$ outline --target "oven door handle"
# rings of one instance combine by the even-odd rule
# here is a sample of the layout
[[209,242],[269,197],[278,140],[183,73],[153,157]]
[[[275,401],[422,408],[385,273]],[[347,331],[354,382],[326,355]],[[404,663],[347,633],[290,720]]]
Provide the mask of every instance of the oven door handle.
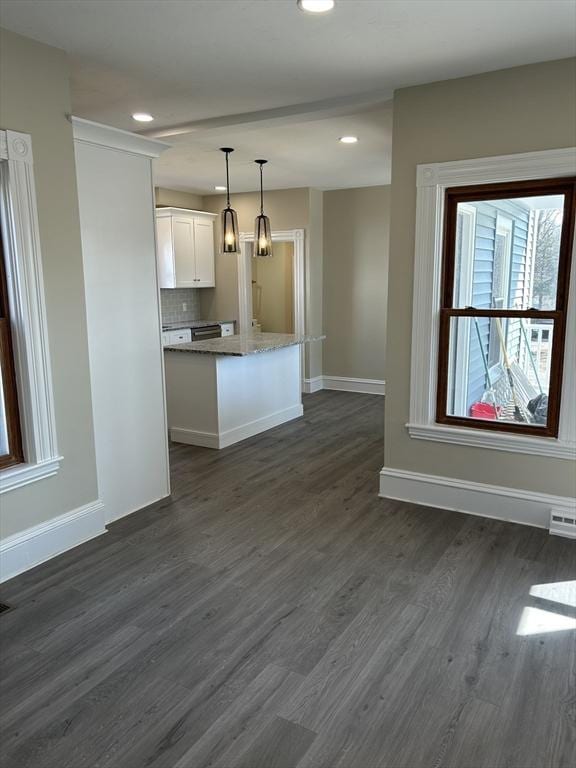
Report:
[[221,331],[219,327],[197,331],[193,331],[193,337],[201,338],[202,337],[208,337],[213,338],[221,336]]

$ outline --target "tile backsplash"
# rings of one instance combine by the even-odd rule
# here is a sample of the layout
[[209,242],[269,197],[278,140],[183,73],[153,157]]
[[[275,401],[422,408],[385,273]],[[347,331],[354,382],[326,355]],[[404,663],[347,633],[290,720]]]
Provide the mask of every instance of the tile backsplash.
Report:
[[[161,289],[161,302],[162,324],[178,322],[184,322],[201,319],[200,300],[200,291],[203,289],[185,288],[180,288],[176,289]],[[187,306],[183,310],[183,304]]]

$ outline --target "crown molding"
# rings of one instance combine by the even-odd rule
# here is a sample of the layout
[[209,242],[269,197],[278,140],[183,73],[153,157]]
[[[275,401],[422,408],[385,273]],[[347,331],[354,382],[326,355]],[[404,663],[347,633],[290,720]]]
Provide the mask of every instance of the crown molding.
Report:
[[75,141],[153,158],[157,157],[172,145],[161,141],[103,124],[77,117],[71,115],[70,120],[72,124]]

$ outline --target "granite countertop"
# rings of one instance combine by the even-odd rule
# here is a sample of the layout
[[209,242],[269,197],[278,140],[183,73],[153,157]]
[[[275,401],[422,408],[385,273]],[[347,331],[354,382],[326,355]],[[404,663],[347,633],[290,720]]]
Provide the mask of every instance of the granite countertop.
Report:
[[231,320],[190,320],[180,322],[166,323],[162,325],[162,331],[168,331],[192,328],[198,328],[221,325],[235,322]]
[[243,356],[270,351],[286,347],[324,339],[324,335],[312,336],[307,336],[292,334],[266,333],[253,333],[247,334],[223,337],[188,343],[165,346],[164,351],[170,351],[235,356]]

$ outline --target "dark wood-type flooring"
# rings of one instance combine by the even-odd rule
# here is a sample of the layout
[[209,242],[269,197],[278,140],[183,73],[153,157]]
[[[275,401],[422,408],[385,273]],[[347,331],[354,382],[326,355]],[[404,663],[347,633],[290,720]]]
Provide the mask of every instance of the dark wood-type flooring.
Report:
[[532,586],[576,579],[576,544],[536,529],[380,499],[376,496],[382,457],[383,401],[379,397],[325,391],[305,398],[305,417],[221,452],[179,445],[172,450],[173,496],[111,526],[109,533],[2,585],[0,599],[16,607],[1,616],[1,753],[4,768],[548,768],[568,768],[576,763],[575,634],[569,630],[518,635],[522,616],[575,616],[573,607],[529,594]]

